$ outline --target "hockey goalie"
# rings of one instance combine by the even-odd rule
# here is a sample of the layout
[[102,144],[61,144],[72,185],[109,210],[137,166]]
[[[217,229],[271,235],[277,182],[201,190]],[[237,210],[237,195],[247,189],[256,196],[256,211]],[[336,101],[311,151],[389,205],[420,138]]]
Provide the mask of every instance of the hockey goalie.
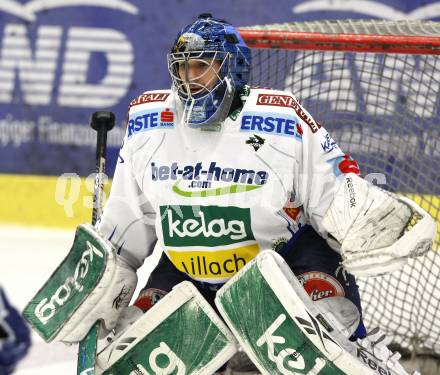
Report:
[[[249,87],[251,53],[234,27],[208,14],[204,14],[179,32],[167,60],[172,83],[171,89],[145,92],[130,103],[127,128],[114,177],[111,193],[97,227],[79,226],[71,252],[25,309],[26,318],[45,339],[74,343],[81,340],[96,321],[100,321],[100,334],[103,338],[113,330],[112,342],[98,354],[94,371],[98,374],[208,374],[228,372],[234,367],[246,371],[240,357],[249,365],[247,369],[265,374],[408,374],[399,363],[399,354],[388,351],[385,337],[379,330],[364,327],[360,299],[355,276],[374,276],[394,271],[404,266],[409,258],[424,255],[431,247],[437,226],[432,218],[415,203],[399,195],[379,189],[362,178],[356,161],[342,151],[324,128],[320,126],[289,92]],[[129,306],[137,281],[136,271],[155,248],[164,253],[142,291]]]

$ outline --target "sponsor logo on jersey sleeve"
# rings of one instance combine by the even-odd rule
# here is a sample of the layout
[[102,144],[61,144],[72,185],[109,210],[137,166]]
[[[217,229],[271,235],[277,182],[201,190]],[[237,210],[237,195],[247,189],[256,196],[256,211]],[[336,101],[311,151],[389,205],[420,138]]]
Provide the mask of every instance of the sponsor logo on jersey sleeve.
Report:
[[150,109],[133,113],[130,113],[128,121],[128,139],[135,134],[146,131],[157,129],[167,129],[174,128],[174,113],[167,108],[164,110],[156,108],[154,109]]
[[162,221],[163,240],[166,253],[175,266],[181,271],[198,280],[213,282],[222,282],[229,278],[236,273],[258,254],[259,247],[252,232],[251,225],[250,209],[230,206],[161,206],[160,210]]
[[295,98],[289,95],[260,94],[259,93],[256,105],[285,107],[294,109],[299,118],[305,122],[309,127],[313,134],[317,132],[321,126],[307,113],[304,110]]
[[293,100],[292,96],[288,95],[284,95],[264,94],[259,94],[257,100],[257,105],[279,106],[284,107],[291,107],[292,100]]
[[168,93],[155,92],[153,93],[146,93],[139,96],[130,102],[129,106],[130,108],[138,105],[143,104],[155,102],[163,102],[167,99],[170,94]]
[[336,148],[339,148],[337,144],[330,135],[330,134],[326,132],[324,136],[324,140],[325,141],[321,142],[321,147],[325,153],[328,153],[332,151]]
[[294,138],[298,140],[303,139],[297,127],[299,123],[297,118],[294,116],[289,116],[288,114],[274,113],[250,112],[245,112],[242,117],[240,130],[246,132],[263,133],[267,134],[285,136]]

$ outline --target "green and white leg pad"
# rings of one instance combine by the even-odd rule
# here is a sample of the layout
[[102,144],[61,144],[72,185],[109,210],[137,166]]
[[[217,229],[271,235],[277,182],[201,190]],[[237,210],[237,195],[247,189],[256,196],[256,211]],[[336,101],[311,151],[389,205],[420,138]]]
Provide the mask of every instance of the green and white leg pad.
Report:
[[345,337],[346,333],[335,327],[331,319],[326,319],[326,313],[318,309],[318,305],[313,303],[293,273],[283,259],[273,251],[265,251],[242,269],[217,292],[216,304],[220,312],[245,352],[263,374],[270,375],[280,374],[287,375],[303,374],[314,375],[339,375],[406,374],[406,372],[393,372],[383,366],[367,353],[358,351],[357,344],[351,342]]
[[237,352],[237,343],[232,334],[208,303],[191,282],[182,282],[175,287],[146,313],[118,337],[98,355],[96,373],[107,375],[136,375],[159,374],[163,375],[212,374],[232,357]]
[[137,281],[136,272],[120,258],[116,254],[110,242],[103,238],[94,227],[88,224],[82,224],[77,229],[73,245],[69,253],[25,308],[23,314],[25,318],[46,342],[57,341],[76,343],[83,339],[96,321],[101,321],[101,336],[114,327],[121,311],[129,302],[135,289]]

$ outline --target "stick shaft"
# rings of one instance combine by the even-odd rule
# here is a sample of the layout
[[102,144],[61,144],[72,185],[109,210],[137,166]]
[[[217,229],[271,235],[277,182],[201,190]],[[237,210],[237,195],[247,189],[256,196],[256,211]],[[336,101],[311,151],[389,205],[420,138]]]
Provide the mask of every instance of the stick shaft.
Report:
[[98,324],[95,324],[90,330],[85,338],[79,343],[79,347],[77,365],[77,375],[95,375],[95,363],[97,348],[98,329]]
[[[114,122],[114,114],[107,119],[99,121],[97,121],[96,112],[92,117],[92,126],[97,132],[96,161],[96,173],[93,199],[92,222],[94,226],[102,213],[103,198],[104,192],[104,180],[106,159],[107,131],[111,129],[113,125],[109,126],[109,122]],[[79,347],[77,365],[77,375],[95,375],[95,365],[97,348],[98,334],[98,323],[96,323],[90,330],[85,338],[79,343]]]
[[92,220],[92,224],[95,225],[97,220],[101,216],[102,212],[102,208],[104,189],[104,179],[106,159],[106,151],[107,131],[102,128],[98,130],[97,138],[96,157],[96,171],[93,202]]

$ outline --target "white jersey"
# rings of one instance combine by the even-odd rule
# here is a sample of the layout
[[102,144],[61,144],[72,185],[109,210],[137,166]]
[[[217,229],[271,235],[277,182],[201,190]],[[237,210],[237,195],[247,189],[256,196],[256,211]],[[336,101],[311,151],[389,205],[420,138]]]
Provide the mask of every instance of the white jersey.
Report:
[[242,94],[243,106],[232,113],[218,129],[192,128],[181,122],[181,105],[171,90],[145,92],[131,103],[126,133],[114,177],[112,189],[99,225],[100,232],[111,240],[118,251],[133,267],[138,268],[156,245],[163,249],[176,268],[197,280],[212,283],[225,282],[262,250],[278,249],[294,237],[303,226],[310,224],[324,237],[326,237],[321,221],[343,179],[338,177],[345,172],[357,172],[357,164],[343,153],[327,132],[307,113],[290,93],[274,90],[245,88]]

